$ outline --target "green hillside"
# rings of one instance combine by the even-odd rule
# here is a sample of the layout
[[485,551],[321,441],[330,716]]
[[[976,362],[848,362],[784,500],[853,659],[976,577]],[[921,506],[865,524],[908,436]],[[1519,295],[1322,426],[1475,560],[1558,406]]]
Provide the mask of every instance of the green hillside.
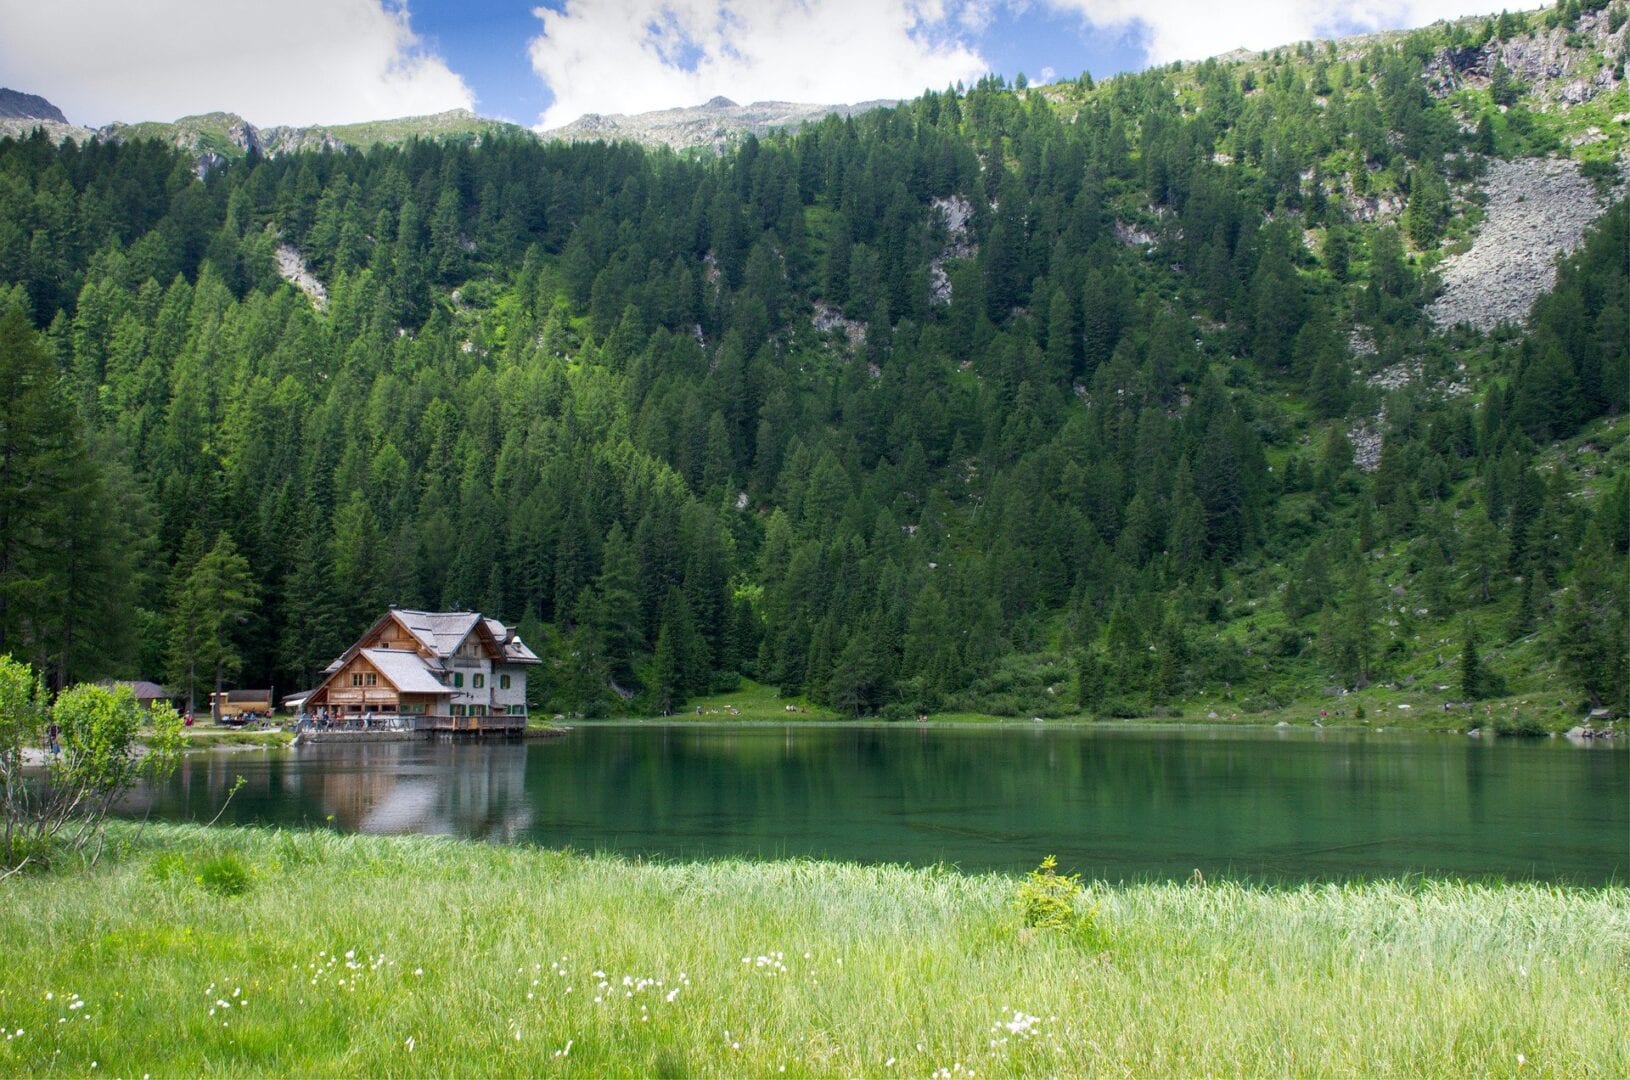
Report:
[[[355,153],[311,150],[232,160],[199,178],[191,154],[130,128],[121,144],[0,143],[0,431],[0,644],[63,682],[116,674],[294,689],[305,684],[387,605],[476,609],[518,625],[546,661],[528,687],[538,711],[663,712],[750,679],[838,713],[1264,717],[1457,709],[1444,725],[1566,726],[1590,707],[1626,708],[1630,222],[1620,171],[1630,118],[1624,72],[1627,5],[1568,2],[1553,10],[1033,89],[993,79],[742,145],[719,159],[598,144],[550,145],[474,118],[331,129],[347,144],[446,133]],[[1471,273],[1517,213],[1562,247],[1596,219],[1549,289],[1548,248]],[[278,244],[293,246],[328,291],[322,311],[279,277]]]

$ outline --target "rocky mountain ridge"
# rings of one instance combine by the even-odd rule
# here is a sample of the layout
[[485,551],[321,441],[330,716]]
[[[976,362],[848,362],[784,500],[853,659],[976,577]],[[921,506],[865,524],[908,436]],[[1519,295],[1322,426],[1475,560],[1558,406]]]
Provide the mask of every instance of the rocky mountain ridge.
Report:
[[720,153],[749,133],[757,136],[819,120],[832,113],[848,116],[897,103],[883,100],[834,105],[769,101],[741,105],[721,96],[699,105],[634,114],[588,114],[560,128],[538,131],[457,109],[437,114],[351,124],[259,127],[233,112],[216,112],[187,116],[168,122],[115,122],[96,129],[71,123],[56,106],[40,96],[0,89],[0,136],[22,138],[41,128],[53,142],[152,138],[197,155],[202,169],[255,152],[266,155],[400,142],[412,138],[479,138],[497,134],[565,141],[628,141],[651,147],[666,145],[678,150],[704,148]]
[[540,132],[540,137],[570,142],[589,141],[631,141],[650,147],[665,145],[678,149],[706,148],[720,153],[747,134],[761,136],[773,130],[795,128],[834,113],[844,117],[897,104],[892,100],[876,100],[850,104],[815,104],[760,100],[744,106],[719,95],[702,104],[634,114],[587,114],[569,124]]
[[41,96],[0,89],[0,137],[22,138],[41,128],[54,143],[68,139],[83,142],[96,138],[115,142],[149,137],[196,155],[201,169],[245,156],[252,151],[265,155],[328,149],[361,148],[380,143],[401,142],[411,138],[480,138],[497,134],[532,135],[528,128],[482,117],[462,108],[429,115],[335,125],[258,127],[236,113],[216,112],[187,116],[168,122],[115,122],[95,129],[69,122],[59,109]]
[[38,119],[63,124],[67,124],[67,119],[58,108],[42,97],[6,88],[0,86],[0,119]]

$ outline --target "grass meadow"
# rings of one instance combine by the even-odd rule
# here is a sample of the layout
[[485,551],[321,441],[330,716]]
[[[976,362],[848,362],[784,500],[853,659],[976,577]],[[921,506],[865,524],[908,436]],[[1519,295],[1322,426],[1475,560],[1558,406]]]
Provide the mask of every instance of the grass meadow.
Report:
[[1027,929],[1015,904],[1017,878],[799,861],[668,864],[418,837],[119,825],[97,866],[16,876],[0,884],[0,1075],[485,1075],[960,1076],[1184,1074],[1619,1076],[1630,1074],[1630,891],[1424,881],[1278,888],[1212,882],[1087,885],[1067,929]]

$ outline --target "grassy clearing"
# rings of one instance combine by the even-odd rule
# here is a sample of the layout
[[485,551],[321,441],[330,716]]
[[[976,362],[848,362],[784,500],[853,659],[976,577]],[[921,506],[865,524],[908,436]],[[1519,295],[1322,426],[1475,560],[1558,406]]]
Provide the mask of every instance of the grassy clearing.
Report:
[[[1419,687],[1407,688],[1379,685],[1338,698],[1311,698],[1275,708],[1243,708],[1238,700],[1198,697],[1128,720],[1110,719],[1082,713],[1048,717],[1043,722],[1050,725],[1186,724],[1268,727],[1281,723],[1308,728],[1317,720],[1325,727],[1376,731],[1463,732],[1475,727],[1490,731],[1517,724],[1548,732],[1563,732],[1583,721],[1567,700],[1538,691],[1478,702],[1469,711],[1462,705],[1446,712],[1441,704],[1457,695],[1438,691],[1423,679]],[[775,688],[744,680],[740,690],[692,702],[675,716],[643,718],[653,723],[843,723],[847,718],[802,699],[779,698]],[[1033,718],[965,711],[929,713],[928,719],[934,725],[1009,725],[1033,723]],[[1489,653],[1505,665],[1505,650],[1495,648]],[[865,717],[856,722],[876,725],[878,717]],[[630,722],[625,718],[605,722],[623,724]],[[798,711],[788,713],[786,705],[793,704]]]
[[[645,718],[667,724],[690,722],[709,723],[732,722],[829,722],[843,718],[838,713],[811,702],[806,697],[782,697],[776,687],[742,679],[739,687],[733,691],[690,700],[672,716]],[[626,718],[614,722],[626,723]]]
[[294,739],[293,731],[277,730],[218,730],[193,728],[183,731],[187,748],[211,748],[228,746],[256,747],[261,746],[276,747],[289,745]]
[[0,1074],[773,1075],[1394,1074],[1630,1075],[1630,891],[1412,881],[1276,890],[1227,884],[1091,886],[1077,909],[1097,909],[1092,931],[1022,929],[1010,877],[791,861],[660,865],[431,839],[153,826],[139,842],[121,825],[114,854],[92,871],[10,879],[1,887]]

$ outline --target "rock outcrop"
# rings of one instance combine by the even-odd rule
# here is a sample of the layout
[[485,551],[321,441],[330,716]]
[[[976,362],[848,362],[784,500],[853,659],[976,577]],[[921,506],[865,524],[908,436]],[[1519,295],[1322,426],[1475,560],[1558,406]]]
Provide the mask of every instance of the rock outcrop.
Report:
[[307,295],[318,311],[326,309],[328,299],[325,287],[307,267],[300,252],[291,245],[280,241],[276,249],[276,260],[279,275]]
[[1428,90],[1441,98],[1466,85],[1486,87],[1498,63],[1505,68],[1513,82],[1519,84],[1539,102],[1565,109],[1590,100],[1616,86],[1614,65],[1597,62],[1596,57],[1622,55],[1630,23],[1613,29],[1609,11],[1584,12],[1572,28],[1561,26],[1513,36],[1508,41],[1491,40],[1483,45],[1441,49],[1429,62],[1424,73]]
[[52,141],[59,143],[67,139],[86,141],[94,135],[90,130],[70,123],[59,108],[41,96],[0,87],[0,137],[26,138],[36,130],[43,130]]
[[952,297],[952,286],[945,265],[948,260],[970,258],[977,254],[977,244],[973,242],[970,227],[973,215],[973,205],[959,195],[933,198],[931,205],[946,229],[946,245],[930,262],[929,268],[931,299],[935,304],[948,305]]
[[43,120],[66,125],[68,120],[61,110],[41,96],[0,87],[0,119],[30,119]]
[[743,106],[721,96],[700,105],[634,114],[588,114],[564,126],[539,132],[542,138],[571,142],[590,141],[628,141],[647,146],[667,145],[675,149],[706,148],[720,154],[747,134],[758,136],[779,129],[793,129],[833,114],[848,116],[895,104],[893,100],[834,105],[763,101]]

